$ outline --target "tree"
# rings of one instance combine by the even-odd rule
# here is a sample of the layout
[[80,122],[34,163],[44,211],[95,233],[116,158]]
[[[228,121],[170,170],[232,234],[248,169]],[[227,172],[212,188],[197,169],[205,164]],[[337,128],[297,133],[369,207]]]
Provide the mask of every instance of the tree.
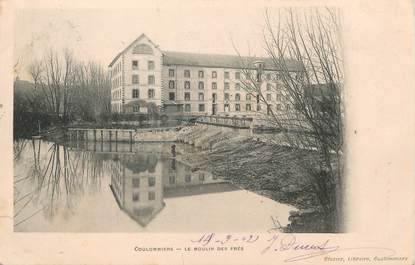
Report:
[[[341,25],[338,11],[330,8],[322,9],[309,8],[307,9],[286,9],[280,12],[275,16],[266,11],[265,16],[264,44],[268,59],[261,59],[255,63],[250,57],[239,56],[245,78],[241,82],[244,89],[247,93],[257,98],[257,103],[267,107],[267,113],[261,116],[265,123],[276,127],[280,130],[287,144],[296,149],[310,149],[318,153],[319,159],[315,161],[310,161],[303,156],[298,157],[298,164],[304,168],[309,173],[310,181],[320,202],[321,209],[330,222],[332,232],[341,230],[342,208],[342,200],[341,196],[343,168],[343,109],[342,105],[343,69],[342,64],[340,34]],[[285,106],[266,97],[263,76],[266,70],[266,64],[279,71],[274,77],[275,84],[267,87],[280,95],[280,100],[285,101]],[[274,109],[278,103],[279,109]]]
[[62,55],[53,50],[49,50],[41,60],[33,60],[27,69],[30,75],[34,84],[34,90],[39,92],[42,97],[46,113],[52,114],[58,119],[66,122],[76,115],[85,120],[95,120],[102,114],[110,112],[110,90],[108,76],[106,72],[102,66],[95,62],[91,61],[87,63],[77,60],[70,50],[65,50]]

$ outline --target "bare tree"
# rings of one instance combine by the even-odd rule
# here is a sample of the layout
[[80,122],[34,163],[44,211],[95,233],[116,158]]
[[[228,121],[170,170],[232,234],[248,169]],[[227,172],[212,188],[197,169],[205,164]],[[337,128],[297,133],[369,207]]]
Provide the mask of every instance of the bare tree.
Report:
[[109,81],[106,72],[102,66],[94,62],[85,63],[81,61],[76,60],[72,52],[66,49],[62,55],[50,49],[41,60],[35,60],[28,66],[28,71],[31,76],[36,91],[39,91],[42,96],[47,112],[61,120],[66,121],[72,117],[75,112],[78,112],[79,116],[83,118],[96,118],[97,115],[103,112],[109,112],[110,96]]
[[[280,130],[284,138],[285,143],[296,149],[309,149],[318,153],[319,159],[315,162],[300,156],[298,163],[309,172],[310,181],[320,202],[321,208],[331,223],[333,231],[339,231],[342,212],[341,189],[343,167],[342,163],[343,159],[343,114],[342,103],[343,72],[341,52],[340,31],[341,27],[339,14],[337,10],[328,8],[324,9],[287,9],[280,11],[275,16],[266,10],[265,16],[264,45],[268,58],[254,62],[251,57],[239,57],[245,78],[241,82],[245,91],[256,98],[257,111],[261,113],[260,106],[266,106],[266,114],[258,116],[266,124],[274,126]],[[269,80],[268,87],[264,86],[264,74],[273,73],[273,80]],[[273,90],[278,96],[273,101],[266,97],[267,90]],[[270,67],[278,72],[266,71]]]

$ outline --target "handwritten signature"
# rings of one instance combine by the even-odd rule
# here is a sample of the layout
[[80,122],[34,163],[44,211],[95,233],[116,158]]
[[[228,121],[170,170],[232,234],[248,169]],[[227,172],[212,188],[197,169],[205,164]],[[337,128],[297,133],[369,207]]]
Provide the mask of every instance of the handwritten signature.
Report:
[[328,239],[325,239],[318,242],[312,241],[307,242],[298,238],[293,234],[282,234],[279,229],[275,228],[269,229],[267,234],[250,234],[242,236],[229,234],[225,235],[219,235],[215,233],[208,233],[202,235],[198,238],[190,240],[192,243],[202,246],[211,246],[218,245],[223,246],[232,243],[237,243],[249,245],[260,244],[265,246],[261,251],[261,255],[271,251],[277,252],[296,253],[284,261],[286,262],[292,262],[324,256],[331,253],[347,251],[369,251],[374,252],[379,255],[380,253],[386,257],[390,257],[396,254],[395,250],[389,248],[379,247],[360,247],[344,248]]

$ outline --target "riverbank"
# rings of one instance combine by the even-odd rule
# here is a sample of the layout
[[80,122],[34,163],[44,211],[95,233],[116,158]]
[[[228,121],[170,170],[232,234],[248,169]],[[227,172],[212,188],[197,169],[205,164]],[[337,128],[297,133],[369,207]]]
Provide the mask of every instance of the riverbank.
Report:
[[272,199],[276,201],[294,206],[300,211],[290,213],[290,224],[282,229],[286,232],[331,232],[329,218],[322,211],[312,186],[309,174],[301,164],[306,161],[311,164],[319,158],[315,152],[304,150],[297,150],[273,143],[266,139],[256,136],[243,136],[230,130],[223,130],[210,127],[199,125],[184,129],[180,132],[179,139],[199,147],[198,154],[184,153],[185,159],[197,164],[202,169],[210,171],[214,174],[221,177],[242,188]]
[[[248,130],[242,132],[229,128],[215,127],[206,125],[184,126],[180,131],[176,132],[178,141],[196,146],[197,149],[184,150],[177,149],[177,153],[181,155],[183,160],[224,179],[239,187],[256,193],[276,201],[294,206],[299,210],[290,214],[290,224],[282,229],[286,232],[333,232],[329,217],[323,213],[319,201],[313,188],[310,174],[303,165],[303,163],[312,164],[320,158],[314,151],[293,149],[284,144],[281,136],[277,134],[271,135],[250,134]],[[55,142],[64,142],[65,127],[49,128],[43,135],[44,139]]]

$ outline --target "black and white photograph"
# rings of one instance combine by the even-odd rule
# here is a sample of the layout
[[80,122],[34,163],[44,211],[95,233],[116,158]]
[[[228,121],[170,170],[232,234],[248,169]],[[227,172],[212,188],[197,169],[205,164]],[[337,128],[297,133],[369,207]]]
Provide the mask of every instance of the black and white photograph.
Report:
[[170,2],[150,1],[99,1],[17,0],[0,2],[0,30],[1,82],[0,110],[2,158],[0,162],[0,229],[5,231],[0,242],[0,264],[219,264],[226,259],[231,264],[410,264],[414,259],[409,250],[415,241],[413,199],[415,148],[415,26],[414,3],[410,0],[372,2],[367,0],[335,1],[262,1],[174,0]]
[[[312,8],[293,8],[252,10],[253,17],[243,21],[251,26],[242,32],[231,24],[217,30],[203,31],[211,22],[209,12],[198,18],[200,25],[189,26],[192,15],[177,18],[178,14],[168,12],[160,14],[173,17],[183,27],[172,35],[171,26],[153,28],[142,23],[143,18],[129,11],[121,17],[89,11],[80,12],[23,10],[17,14],[14,95],[14,230],[21,232],[133,232],[146,231],[150,232],[253,231],[277,228],[285,232],[332,233],[341,231],[342,216],[343,140],[343,69],[341,37],[341,10],[332,7]],[[121,36],[110,36],[105,28],[125,27],[120,24],[130,25]],[[194,40],[186,38],[188,49],[181,47],[180,37],[191,35],[193,30],[198,31]],[[98,32],[87,35],[100,22],[105,23]],[[147,23],[158,19],[156,14],[146,14]],[[210,40],[209,50],[199,43]]]

